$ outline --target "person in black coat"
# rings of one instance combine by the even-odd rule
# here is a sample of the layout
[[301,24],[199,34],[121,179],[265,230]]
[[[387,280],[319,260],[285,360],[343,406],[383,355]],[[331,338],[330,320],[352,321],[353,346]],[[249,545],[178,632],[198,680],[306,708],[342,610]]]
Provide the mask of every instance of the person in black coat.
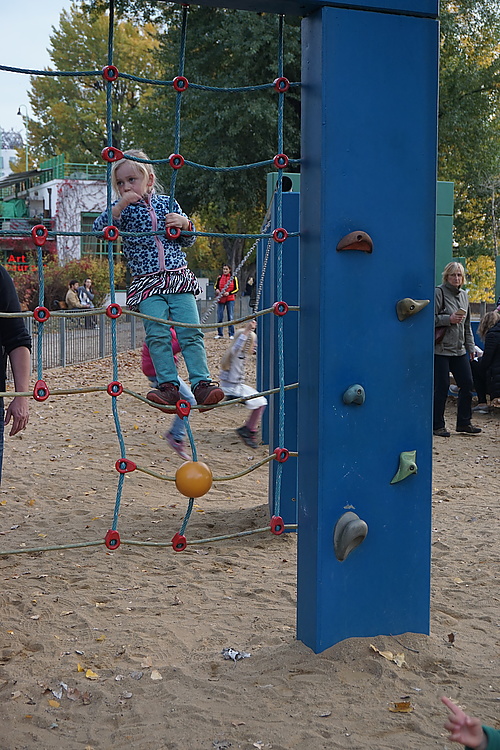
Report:
[[478,329],[478,334],[485,343],[483,355],[477,362],[473,362],[472,366],[475,390],[478,398],[478,404],[473,410],[480,413],[488,413],[487,394],[489,394],[491,400],[496,406],[500,406],[500,314],[496,311],[486,313],[481,322]]

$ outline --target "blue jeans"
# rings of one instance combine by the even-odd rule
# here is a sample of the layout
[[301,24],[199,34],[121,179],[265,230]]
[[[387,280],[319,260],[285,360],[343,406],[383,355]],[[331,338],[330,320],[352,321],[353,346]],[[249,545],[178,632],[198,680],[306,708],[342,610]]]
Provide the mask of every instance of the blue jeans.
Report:
[[[234,318],[234,310],[235,300],[230,300],[226,302],[218,302],[217,317],[217,323],[219,324],[223,322],[224,316],[224,308],[227,312],[227,320],[231,322]],[[228,326],[228,336],[234,336],[234,326]],[[219,326],[218,331],[219,336],[223,337],[223,328]]]
[[[182,420],[179,416],[175,416],[174,420],[173,420],[169,431],[174,438],[174,439],[179,441],[184,438],[186,431],[183,418]],[[193,406],[196,406],[196,401],[188,385],[179,377],[179,389],[181,397],[187,401]]]
[[[193,293],[181,293],[179,294],[170,294],[152,295],[140,303],[139,310],[143,314],[162,319],[165,323],[147,320],[143,320],[146,333],[146,343],[149,349],[159,384],[170,382],[179,385],[179,380],[172,350],[169,320],[192,324],[199,324],[199,317],[195,299]],[[175,329],[188,372],[192,390],[201,381],[211,381],[208,367],[202,332],[199,328],[176,327]]]
[[1,484],[2,470],[3,459],[4,441],[4,402],[3,398],[0,398],[0,482]]

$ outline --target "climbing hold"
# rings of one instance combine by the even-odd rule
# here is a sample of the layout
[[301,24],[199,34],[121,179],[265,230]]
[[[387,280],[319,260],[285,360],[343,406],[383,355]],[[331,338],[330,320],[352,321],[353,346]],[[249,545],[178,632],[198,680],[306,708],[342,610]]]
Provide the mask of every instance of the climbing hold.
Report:
[[102,74],[104,79],[109,82],[114,82],[119,76],[119,72],[117,67],[113,65],[106,65],[102,70]]
[[41,224],[38,224],[33,227],[31,231],[32,238],[35,244],[40,247],[44,245],[46,241],[48,234],[48,228]]
[[289,457],[289,451],[285,448],[284,448],[276,447],[273,452],[277,461],[280,463],[283,463],[287,461]]
[[190,498],[197,498],[206,494],[211,488],[213,479],[211,470],[205,463],[197,461],[187,461],[178,468],[175,477],[175,484],[180,493]]
[[273,313],[278,316],[283,316],[287,313],[289,308],[287,303],[283,301],[278,301],[273,304]]
[[184,159],[182,155],[173,153],[169,157],[169,162],[170,166],[174,169],[180,169],[184,164]]
[[103,236],[105,240],[114,241],[119,237],[119,231],[117,227],[113,225],[110,225],[103,228]]
[[287,233],[286,229],[280,227],[275,229],[272,234],[274,241],[278,243],[282,243],[286,240],[288,236],[288,231]]
[[175,239],[174,240],[179,238],[181,234],[181,229],[178,227],[171,226],[166,228],[166,234],[167,238],[171,239]]
[[429,304],[429,300],[415,300],[411,298],[405,298],[398,301],[396,305],[397,316],[400,321],[402,321],[409,317],[418,313]]
[[123,151],[119,149],[112,147],[106,147],[102,150],[101,155],[104,160],[108,162],[114,162],[123,159],[124,157]]
[[190,403],[186,400],[182,399],[179,399],[176,404],[176,409],[177,415],[181,418],[188,417],[190,413],[191,407]]
[[366,232],[358,230],[345,235],[339,242],[336,247],[337,251],[348,250],[360,250],[364,252],[371,253],[373,249],[373,242],[370,236]]
[[288,156],[282,153],[276,155],[273,160],[274,164],[278,169],[282,169],[287,167],[289,162]]
[[135,463],[125,458],[119,458],[115,464],[115,468],[118,472],[123,474],[135,471],[137,467]]
[[50,318],[50,312],[47,308],[42,306],[39,306],[34,309],[33,314],[34,319],[38,322],[42,323],[46,321]]
[[123,387],[121,383],[117,381],[112,381],[107,387],[107,391],[108,395],[116,397],[117,396],[121,395],[123,391]]
[[174,551],[180,552],[184,550],[187,546],[187,541],[185,536],[177,532],[172,539],[172,544]]
[[38,380],[35,384],[33,391],[33,398],[37,401],[42,402],[46,400],[49,396],[50,392],[44,380]]
[[278,77],[273,81],[274,87],[279,93],[284,93],[288,91],[290,87],[290,81],[285,77]]
[[334,550],[336,558],[340,561],[344,561],[353,550],[363,542],[367,535],[368,529],[367,523],[360,519],[358,515],[350,511],[343,514],[338,520],[335,526],[333,538]]
[[365,401],[365,392],[364,387],[358,384],[354,384],[349,387],[343,394],[343,402],[346,404],[353,404],[362,405]]
[[270,528],[271,532],[275,535],[281,535],[284,530],[284,524],[283,520],[281,516],[272,516],[270,524]]
[[178,92],[183,92],[188,88],[189,84],[188,79],[184,76],[177,76],[172,80],[173,88]]
[[416,455],[416,450],[401,452],[399,458],[399,465],[398,470],[389,484],[394,484],[403,480],[413,474],[417,474]]
[[106,534],[104,542],[107,548],[111,550],[116,550],[120,545],[120,536],[118,531],[110,529]]
[[118,318],[122,313],[122,309],[120,305],[116,303],[110,303],[106,309],[106,314],[109,318],[114,319]]

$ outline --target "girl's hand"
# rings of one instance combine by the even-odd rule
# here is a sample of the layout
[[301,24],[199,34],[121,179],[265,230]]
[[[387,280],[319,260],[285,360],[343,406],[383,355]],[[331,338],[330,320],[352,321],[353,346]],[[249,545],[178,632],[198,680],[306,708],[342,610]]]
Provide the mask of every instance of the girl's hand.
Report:
[[123,210],[129,205],[134,204],[142,200],[144,198],[133,190],[126,190],[122,195],[119,201],[115,205],[112,209],[112,214],[114,218],[119,218]]
[[451,712],[444,726],[450,733],[450,740],[464,745],[475,750],[486,750],[487,744],[487,739],[482,729],[481,722],[477,719],[469,716],[462,711],[459,707],[446,697],[442,695],[441,700],[448,708]]
[[166,214],[165,219],[165,227],[177,227],[183,230],[188,230],[190,222],[188,218],[183,216],[180,214],[174,212]]

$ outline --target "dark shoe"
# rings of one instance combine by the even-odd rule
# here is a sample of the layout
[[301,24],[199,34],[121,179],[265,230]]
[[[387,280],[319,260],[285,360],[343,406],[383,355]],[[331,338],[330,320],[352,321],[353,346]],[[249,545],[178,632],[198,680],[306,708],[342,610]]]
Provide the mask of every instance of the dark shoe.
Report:
[[180,393],[177,385],[170,382],[161,384],[156,388],[150,391],[147,395],[148,400],[163,406],[175,406],[180,398]]
[[435,436],[446,437],[450,437],[450,432],[444,427],[436,429],[432,431]]
[[238,435],[244,442],[248,446],[254,448],[258,447],[257,437],[255,432],[250,431],[244,424],[243,426],[235,430]]
[[[221,388],[219,388],[217,384],[210,381],[200,381],[192,391],[198,405],[212,406],[224,399],[224,393]],[[200,409],[200,411],[207,411],[204,409]]]
[[458,426],[456,427],[456,431],[458,432],[470,434],[478,434],[482,432],[482,429],[469,424],[470,425]]

